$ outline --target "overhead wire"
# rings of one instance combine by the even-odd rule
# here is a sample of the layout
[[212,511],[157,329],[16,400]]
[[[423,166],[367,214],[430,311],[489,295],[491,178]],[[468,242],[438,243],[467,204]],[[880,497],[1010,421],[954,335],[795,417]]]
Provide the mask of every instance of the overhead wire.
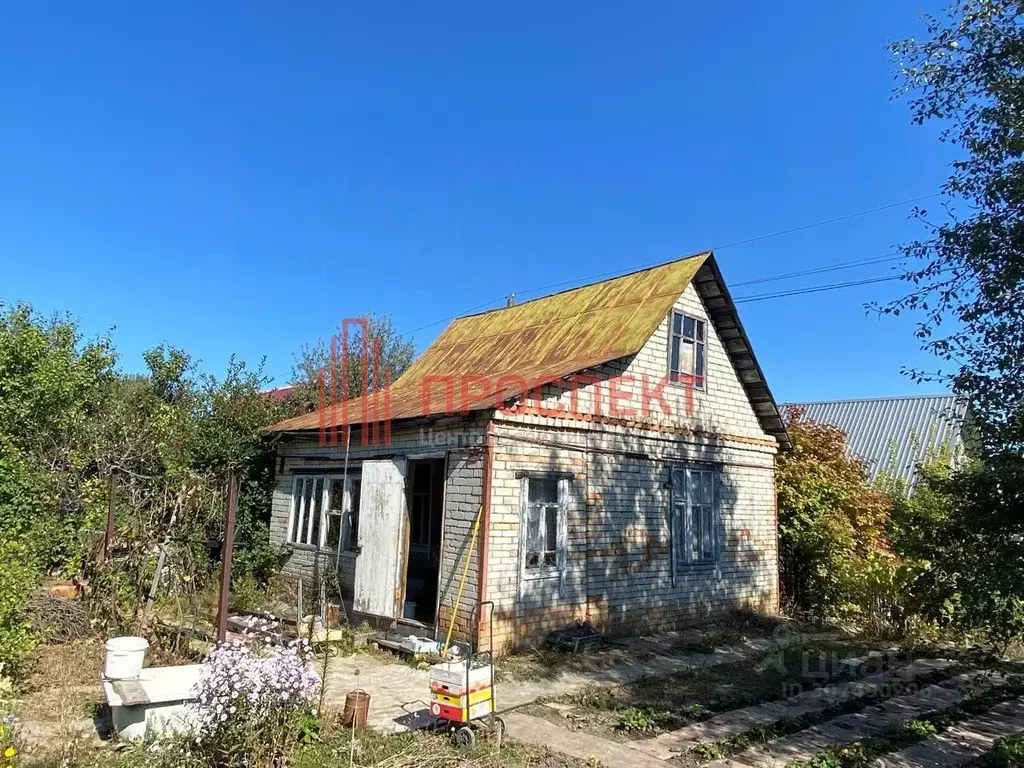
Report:
[[[735,241],[714,247],[708,250],[719,251],[763,241],[866,216],[939,196],[941,193],[936,192],[814,222]],[[903,258],[902,254],[892,252],[887,254],[797,271],[731,283],[732,287],[752,285],[890,262]],[[735,302],[750,302],[825,291],[898,279],[898,276],[887,276],[859,281],[812,287],[790,291],[763,294],[739,298]],[[513,295],[530,294],[583,283],[587,281],[624,274],[657,265],[648,263],[626,269],[594,274],[566,281],[513,292]],[[451,321],[506,300],[506,295],[470,307],[458,314],[445,317],[398,334],[402,337],[409,337],[423,330]]]
[[[763,241],[870,215],[901,206],[940,196],[942,193],[936,192],[818,221],[735,241],[707,249],[718,252],[731,248]],[[512,294],[517,296],[546,291],[640,270],[657,264],[647,263],[626,269],[593,274],[569,280],[537,287],[513,291]],[[506,300],[506,296],[501,296],[472,307],[460,313],[431,322],[400,334],[405,337],[426,329],[458,318]],[[763,283],[772,280],[787,279],[782,276],[770,276],[758,280]],[[834,268],[850,268],[846,266],[834,265],[820,270],[829,271]],[[795,273],[788,276],[800,276],[804,274],[815,274],[814,270],[803,273]],[[744,283],[735,283],[732,285],[754,284],[752,281]],[[892,261],[900,257],[892,255]]]

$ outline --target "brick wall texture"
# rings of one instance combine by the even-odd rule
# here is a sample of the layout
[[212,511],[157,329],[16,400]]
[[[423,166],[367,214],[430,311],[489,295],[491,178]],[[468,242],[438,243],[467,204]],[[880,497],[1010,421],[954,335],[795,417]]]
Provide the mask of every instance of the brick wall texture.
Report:
[[[661,398],[651,396],[667,372],[669,321],[667,317],[639,353],[583,373],[574,393],[569,383],[544,388],[541,399],[477,417],[474,421],[450,419],[425,430],[395,431],[390,446],[351,446],[350,463],[382,455],[410,455],[438,449],[447,455],[442,566],[440,580],[439,633],[448,631],[474,519],[483,500],[483,453],[479,448],[491,423],[491,494],[485,598],[494,602],[494,637],[485,621],[478,642],[499,652],[541,640],[551,631],[584,618],[610,634],[668,629],[736,606],[776,613],[778,606],[777,526],[774,469],[775,441],[763,431],[714,328],[708,323],[706,390],[687,390],[673,383],[661,388]],[[673,565],[670,517],[670,477],[673,466],[706,465],[717,469],[719,558],[713,563]],[[545,473],[565,478],[567,529],[564,575],[533,578],[523,571],[520,544],[523,473]],[[295,469],[321,466],[337,473],[344,448],[318,446],[315,440],[289,440],[279,450],[284,462],[274,497],[272,538],[285,541]],[[470,563],[463,597],[455,613],[455,638],[469,637],[479,586],[479,540]],[[297,575],[309,575],[315,550],[294,546],[286,570]],[[691,317],[706,318],[700,298],[689,286],[675,305]],[[342,587],[352,591],[354,555],[341,555]]]

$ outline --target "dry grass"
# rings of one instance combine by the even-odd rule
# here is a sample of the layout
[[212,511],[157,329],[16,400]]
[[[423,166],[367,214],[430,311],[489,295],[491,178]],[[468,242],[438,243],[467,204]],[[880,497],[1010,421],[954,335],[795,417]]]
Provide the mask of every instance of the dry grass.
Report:
[[[360,732],[356,737],[351,765],[360,767],[397,768],[584,768],[588,763],[542,748],[506,741],[499,747],[496,743],[481,739],[474,749],[466,751],[455,748],[446,735],[421,732],[385,736],[371,732]],[[295,768],[345,768],[349,766],[349,731],[336,731],[325,738],[325,742],[314,747],[300,751],[295,758]]]
[[100,681],[104,656],[103,643],[97,640],[86,640],[63,645],[42,646],[38,652],[22,696],[13,703],[12,711],[21,719],[20,733],[23,744],[23,758],[26,763],[42,763],[77,755],[96,746],[98,742],[94,723],[89,713],[103,697]]

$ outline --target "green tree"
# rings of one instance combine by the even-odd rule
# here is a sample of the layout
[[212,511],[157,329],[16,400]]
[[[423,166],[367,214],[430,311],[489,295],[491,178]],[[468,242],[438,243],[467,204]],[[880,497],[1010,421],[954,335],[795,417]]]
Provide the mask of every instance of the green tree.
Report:
[[1000,648],[1024,636],[1024,585],[1021,580],[1024,561],[1024,458],[1010,453],[1002,453],[982,462],[946,477],[936,476],[925,482],[926,497],[924,506],[935,508],[935,499],[944,497],[948,502],[948,514],[930,515],[934,521],[930,529],[925,529],[920,539],[924,565],[914,587],[915,606],[924,616],[962,634],[980,631]]
[[0,524],[5,534],[23,539],[40,563],[52,568],[65,566],[77,547],[76,538],[83,518],[82,482],[91,465],[90,422],[103,406],[107,389],[114,377],[115,356],[108,339],[83,340],[75,321],[65,316],[43,317],[25,304],[0,305]]
[[903,250],[913,261],[904,276],[913,286],[907,295],[881,309],[893,314],[909,311],[919,315],[917,337],[943,364],[937,372],[910,371],[916,379],[943,379],[969,399],[987,450],[1024,449],[1024,158],[1024,28],[1019,0],[956,0],[943,20],[926,15],[924,39],[907,39],[891,46],[899,68],[900,93],[909,97],[914,123],[938,123],[941,141],[955,145],[962,151],[943,190],[949,200],[940,217],[921,209],[916,214],[928,230],[928,238],[908,243]]
[[930,613],[961,629],[979,628],[1000,644],[1023,634],[1024,572],[1021,556],[1021,453],[1024,449],[1024,28],[1021,2],[1002,0],[956,0],[943,19],[925,16],[925,35],[893,44],[901,93],[909,98],[914,123],[937,123],[942,141],[956,146],[961,152],[943,189],[948,200],[941,216],[918,210],[917,216],[927,228],[928,236],[903,247],[912,264],[904,276],[912,285],[906,296],[880,309],[891,314],[911,312],[919,316],[917,335],[925,349],[935,354],[941,364],[937,372],[909,371],[917,379],[943,379],[969,400],[980,443],[981,463],[959,472],[939,488],[950,495],[950,515],[938,523],[924,555],[930,564],[919,583]]
[[[332,356],[332,342],[321,339],[313,344],[302,347],[293,367],[291,383],[296,389],[289,398],[296,412],[309,412],[317,409],[321,401],[320,382],[324,382],[326,400],[330,402],[332,381],[337,390],[337,398],[342,398],[342,380],[347,382],[345,392],[349,398],[363,394],[365,377],[365,392],[384,388],[386,380],[394,383],[412,362],[415,355],[415,345],[411,340],[405,339],[396,331],[390,316],[368,313],[363,316],[367,329],[366,337],[369,352],[365,359],[363,354],[364,332],[359,324],[349,324],[347,375],[342,366],[343,329],[339,326],[334,338],[335,351]],[[379,371],[374,361],[373,340],[381,346]]]
[[804,420],[801,408],[790,408],[786,414],[787,426],[794,448],[778,456],[777,481],[782,576],[784,596],[792,609],[819,619],[834,619],[860,613],[869,608],[863,599],[868,587],[857,579],[880,565],[878,558],[888,555],[885,527],[891,504],[887,496],[868,482],[862,461],[846,456],[846,434],[838,427]]

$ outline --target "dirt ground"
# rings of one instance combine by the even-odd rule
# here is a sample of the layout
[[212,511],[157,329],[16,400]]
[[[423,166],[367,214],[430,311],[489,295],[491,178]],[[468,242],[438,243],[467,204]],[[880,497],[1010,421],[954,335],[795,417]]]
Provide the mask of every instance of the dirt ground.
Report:
[[64,645],[45,645],[39,648],[24,692],[19,698],[7,704],[6,708],[19,717],[24,761],[42,762],[76,754],[99,744],[96,720],[104,728],[103,692],[100,684],[104,655],[104,645],[98,640],[87,640]]

